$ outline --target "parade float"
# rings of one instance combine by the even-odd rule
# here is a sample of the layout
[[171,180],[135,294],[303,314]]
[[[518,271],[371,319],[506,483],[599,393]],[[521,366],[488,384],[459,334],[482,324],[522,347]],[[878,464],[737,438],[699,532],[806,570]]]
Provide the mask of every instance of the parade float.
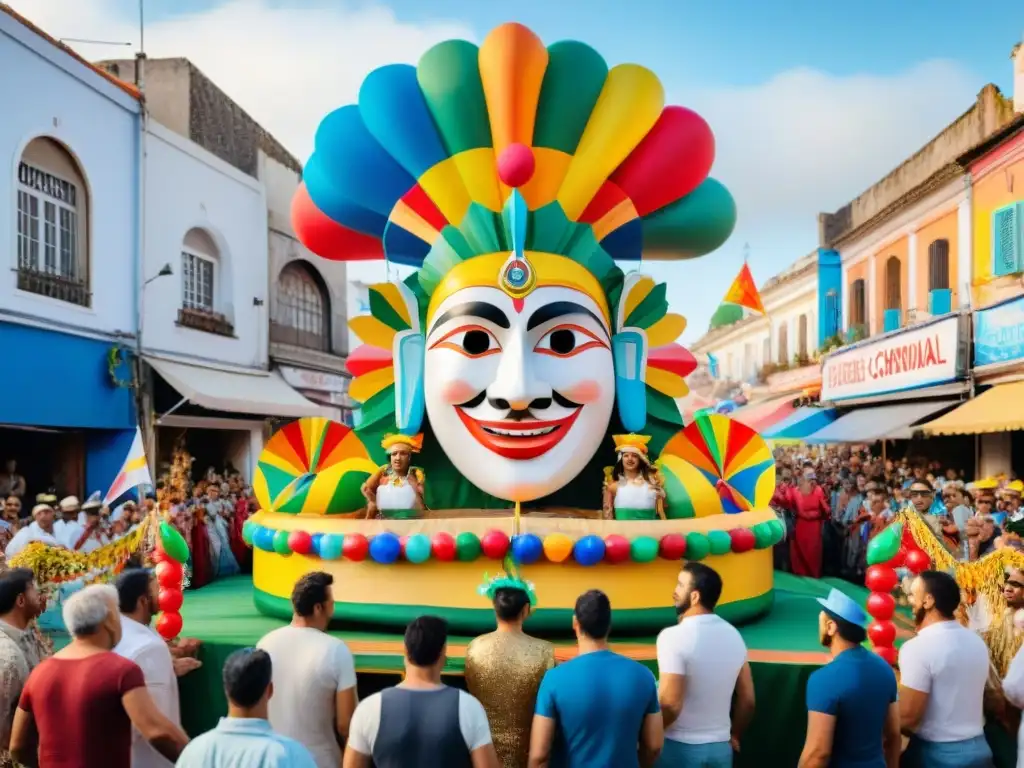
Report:
[[671,595],[681,560],[705,560],[724,576],[720,613],[738,623],[762,616],[772,606],[772,547],[785,532],[768,505],[775,483],[773,456],[759,435],[722,415],[704,414],[685,425],[679,404],[696,361],[678,342],[686,320],[670,311],[665,285],[642,273],[642,261],[684,261],[709,253],[726,241],[736,220],[733,198],[709,175],[714,155],[713,133],[702,117],[682,106],[665,106],[663,86],[652,72],[634,63],[609,67],[598,53],[580,42],[543,43],[521,24],[503,24],[479,46],[454,39],[431,48],[416,65],[387,65],[367,75],[357,101],[324,117],[293,205],[293,227],[304,244],[324,259],[383,260],[414,269],[408,278],[369,287],[370,314],[349,321],[362,343],[349,357],[350,395],[359,405],[354,429],[313,417],[284,426],[265,446],[253,483],[261,508],[243,533],[254,549],[255,602],[262,613],[288,618],[292,586],[305,572],[324,569],[337,577],[336,619],[399,627],[428,609],[462,632],[486,631],[494,623],[489,605],[475,590],[483,570],[495,570],[509,553],[534,585],[541,603],[530,619],[531,630],[569,632],[574,599],[587,588],[602,588],[615,606],[617,632],[651,633],[673,622]]

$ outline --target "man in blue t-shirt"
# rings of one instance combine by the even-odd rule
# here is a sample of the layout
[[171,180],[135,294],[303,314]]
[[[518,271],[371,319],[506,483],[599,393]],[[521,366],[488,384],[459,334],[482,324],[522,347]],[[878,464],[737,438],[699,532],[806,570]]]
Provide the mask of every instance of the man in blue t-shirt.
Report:
[[896,679],[892,668],[876,654],[864,648],[866,615],[857,603],[837,589],[832,589],[827,599],[818,599],[824,609],[819,618],[820,641],[829,651],[832,661],[809,676],[807,688],[808,723],[806,740],[798,768],[898,768],[901,749],[900,721]]
[[609,650],[607,640],[611,626],[611,607],[608,597],[600,591],[592,590],[580,596],[575,605],[573,624],[580,648],[577,657],[547,672],[539,688],[531,735],[529,768],[649,768],[655,764],[662,748],[664,737],[656,682],[653,674],[642,665]]

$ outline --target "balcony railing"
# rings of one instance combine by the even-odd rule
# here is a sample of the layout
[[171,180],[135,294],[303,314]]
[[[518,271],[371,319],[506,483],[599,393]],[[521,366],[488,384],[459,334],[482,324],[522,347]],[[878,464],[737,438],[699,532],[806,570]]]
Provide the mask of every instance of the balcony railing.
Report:
[[233,326],[223,314],[194,308],[180,308],[178,312],[177,325],[191,329],[224,336],[234,336]]
[[60,275],[45,272],[26,266],[19,266],[17,270],[17,289],[84,307],[89,307],[91,303],[91,294],[85,281],[67,278]]
[[271,320],[270,327],[270,342],[278,343],[323,352],[330,352],[330,340],[326,335],[299,329]]

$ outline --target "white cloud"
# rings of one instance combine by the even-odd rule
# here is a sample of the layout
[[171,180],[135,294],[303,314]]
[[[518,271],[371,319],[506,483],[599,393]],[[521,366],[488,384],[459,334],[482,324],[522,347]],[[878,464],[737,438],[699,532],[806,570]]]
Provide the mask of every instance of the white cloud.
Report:
[[[761,282],[816,246],[816,214],[842,206],[900,163],[971,105],[981,83],[954,63],[933,60],[896,75],[839,77],[808,69],[788,70],[761,84],[738,88],[671,88],[672,73],[659,73],[670,85],[670,98],[700,111],[716,132],[718,155],[714,172],[734,193],[741,213],[738,228],[730,242],[714,255],[681,266],[658,265],[652,271],[670,280],[672,302],[690,318],[690,339],[700,334],[742,261],[742,244],[749,241],[754,274]],[[303,161],[307,158],[318,121],[330,110],[355,100],[363,77],[375,67],[398,61],[414,62],[431,44],[453,37],[473,39],[486,32],[457,21],[405,24],[384,6],[283,8],[268,0],[230,0],[213,9],[147,24],[146,47],[150,57],[187,57]],[[130,41],[139,38],[135,19],[117,12],[114,0],[14,0],[15,8],[55,36]],[[127,49],[87,45],[79,48],[90,59],[124,57]]]

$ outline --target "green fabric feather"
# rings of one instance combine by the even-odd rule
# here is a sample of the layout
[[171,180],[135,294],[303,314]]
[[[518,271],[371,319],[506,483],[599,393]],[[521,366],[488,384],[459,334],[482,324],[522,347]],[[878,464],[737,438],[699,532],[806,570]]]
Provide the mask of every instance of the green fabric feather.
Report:
[[376,290],[372,288],[369,291],[369,300],[371,315],[388,326],[396,331],[401,331],[408,330],[410,327],[395,310],[383,295]]
[[625,320],[625,325],[631,327],[648,328],[663,317],[667,311],[668,307],[666,299],[667,285],[663,283],[656,285],[650,292],[630,313]]

